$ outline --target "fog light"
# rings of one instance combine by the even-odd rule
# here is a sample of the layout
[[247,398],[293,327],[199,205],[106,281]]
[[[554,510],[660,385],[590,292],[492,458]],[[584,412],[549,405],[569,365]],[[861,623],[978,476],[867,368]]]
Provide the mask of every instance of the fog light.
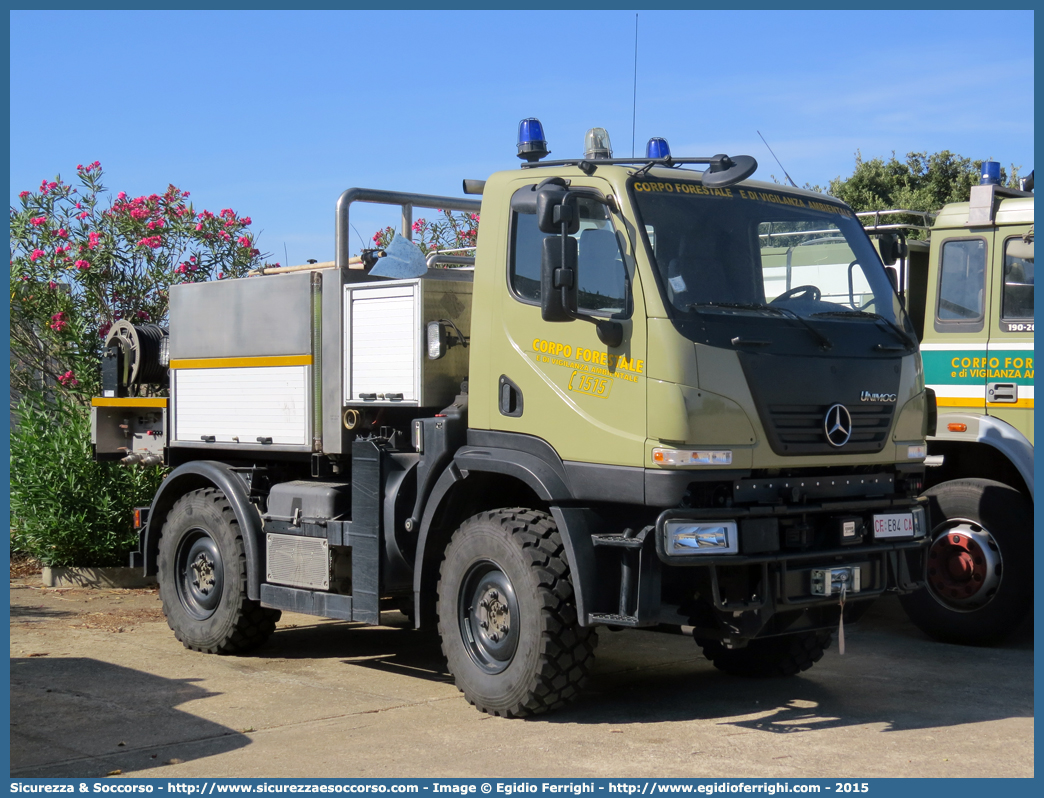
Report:
[[710,521],[702,522],[675,520],[666,522],[664,548],[668,555],[723,554],[736,553],[738,549],[737,525],[735,521]]
[[927,453],[926,445],[910,445],[907,454],[908,459],[920,459],[922,460],[926,457]]
[[680,450],[661,448],[657,447],[652,450],[652,458],[655,463],[668,466],[717,465],[732,465],[732,452],[728,450],[718,450],[714,451],[704,450]]

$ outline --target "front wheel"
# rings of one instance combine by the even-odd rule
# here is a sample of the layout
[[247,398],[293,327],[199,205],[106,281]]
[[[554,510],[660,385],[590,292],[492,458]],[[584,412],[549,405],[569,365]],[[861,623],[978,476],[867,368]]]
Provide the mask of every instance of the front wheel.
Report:
[[830,644],[832,633],[828,631],[813,631],[752,640],[744,648],[730,649],[718,641],[700,640],[695,641],[702,647],[704,654],[716,668],[732,675],[763,678],[768,677],[792,676],[807,670],[820,660]]
[[454,534],[442,562],[438,592],[439,630],[450,673],[467,700],[486,713],[507,717],[521,717],[555,710],[578,697],[587,679],[597,641],[595,631],[579,625],[570,575],[558,529],[546,513],[517,508],[485,512],[468,519]]
[[1033,526],[1031,504],[1020,492],[1002,483],[983,479],[960,479],[940,484],[928,490],[933,542],[926,555],[925,588],[899,598],[908,616],[922,631],[942,641],[970,645],[986,645],[998,643],[1011,633],[1027,615],[1032,603]]
[[224,494],[212,487],[185,494],[175,503],[163,527],[159,545],[158,568],[159,590],[168,625],[187,648],[217,654],[241,653],[261,645],[274,630],[280,611],[262,607],[246,595],[246,558],[238,521]]

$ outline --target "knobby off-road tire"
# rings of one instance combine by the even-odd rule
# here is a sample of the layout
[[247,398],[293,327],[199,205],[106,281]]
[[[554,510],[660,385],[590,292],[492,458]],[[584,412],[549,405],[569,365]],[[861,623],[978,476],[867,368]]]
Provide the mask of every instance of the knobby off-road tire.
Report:
[[208,653],[221,654],[243,653],[261,645],[273,632],[281,613],[248,599],[246,593],[247,575],[243,541],[238,521],[224,494],[217,489],[207,488],[188,493],[176,502],[163,526],[158,555],[158,576],[160,596],[169,627],[187,648]]
[[1000,642],[1022,622],[1032,606],[1033,576],[1033,506],[1020,492],[1002,483],[983,479],[961,479],[940,484],[927,491],[933,543],[926,556],[926,587],[899,598],[909,618],[925,633],[941,641],[969,645],[988,645]]
[[597,641],[595,630],[579,626],[573,589],[561,539],[554,521],[545,513],[519,508],[485,512],[466,520],[454,534],[442,562],[438,592],[439,631],[449,670],[468,701],[487,714],[509,717],[522,717],[554,710],[577,698],[587,680]]
[[792,676],[807,670],[822,658],[824,652],[830,645],[832,633],[828,631],[815,631],[753,640],[743,649],[728,649],[718,641],[697,641],[703,649],[704,655],[720,670],[733,675],[749,677],[773,677]]

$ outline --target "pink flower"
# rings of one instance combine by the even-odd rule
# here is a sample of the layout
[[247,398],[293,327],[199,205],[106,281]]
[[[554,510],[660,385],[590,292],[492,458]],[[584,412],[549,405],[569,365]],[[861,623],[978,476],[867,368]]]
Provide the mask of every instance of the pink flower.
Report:
[[237,243],[242,247],[247,248],[245,247],[250,247],[251,243],[252,243],[249,237],[245,236],[241,236],[241,237],[237,239]]
[[20,192],[19,197],[24,199],[25,197],[30,196],[30,192],[28,191],[24,191]]
[[219,235],[222,239],[227,240],[231,240],[231,236],[224,230],[219,231]]
[[127,194],[125,192],[121,191],[122,192],[119,192],[117,196],[118,200],[124,200],[127,198]]
[[[219,272],[217,276],[219,280],[224,278],[224,274],[223,272]],[[276,264],[277,266],[279,265],[277,264]]]
[[98,244],[101,238],[101,234],[97,232],[90,232],[89,235],[89,242],[88,244],[89,248],[93,250]]
[[136,314],[137,318],[147,320],[150,318],[148,313],[143,310],[139,310]]
[[156,235],[142,238],[137,242],[137,246],[144,246],[154,250],[162,245],[162,236]]
[[163,227],[163,220],[154,220],[147,223],[147,228],[151,230]]
[[47,216],[41,216],[39,217],[35,217],[30,220],[31,224],[35,226],[39,226],[43,224],[47,221]]
[[76,217],[81,220],[88,218],[89,213],[85,211],[81,213]]
[[30,260],[34,262],[40,258],[45,256],[47,254],[43,250],[39,249],[34,249],[30,256]]
[[77,269],[84,271],[90,268],[90,264],[88,261],[81,259],[77,259],[74,264]]
[[196,260],[196,256],[192,255],[194,256],[190,256],[189,261],[191,262],[195,262]]
[[77,381],[74,374],[70,369],[58,378],[59,382],[64,386],[75,386],[79,384],[78,379]]
[[58,288],[58,284],[57,283],[53,281],[49,281],[48,284],[48,289],[50,290],[54,290]]
[[250,217],[243,217],[238,221],[244,226],[248,226],[250,225],[252,221]]
[[197,223],[195,230],[200,231],[204,228],[203,227],[202,223]]
[[59,228],[56,233],[57,236],[63,238],[68,238],[68,233],[65,228]]
[[99,329],[99,333],[101,338],[105,338],[107,334],[111,328],[112,324],[110,322],[106,322],[101,325]]
[[64,317],[64,312],[55,313],[51,318],[50,328],[58,332],[62,332],[68,323]]

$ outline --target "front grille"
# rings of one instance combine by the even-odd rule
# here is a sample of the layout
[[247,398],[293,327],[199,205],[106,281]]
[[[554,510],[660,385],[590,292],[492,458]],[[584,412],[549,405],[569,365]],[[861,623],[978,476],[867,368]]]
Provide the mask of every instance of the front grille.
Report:
[[847,406],[852,419],[852,433],[848,442],[840,447],[832,446],[827,440],[824,428],[825,416],[831,405],[817,405],[769,404],[766,428],[772,447],[779,455],[800,455],[830,453],[855,453],[878,452],[883,449],[890,429],[895,405]]

